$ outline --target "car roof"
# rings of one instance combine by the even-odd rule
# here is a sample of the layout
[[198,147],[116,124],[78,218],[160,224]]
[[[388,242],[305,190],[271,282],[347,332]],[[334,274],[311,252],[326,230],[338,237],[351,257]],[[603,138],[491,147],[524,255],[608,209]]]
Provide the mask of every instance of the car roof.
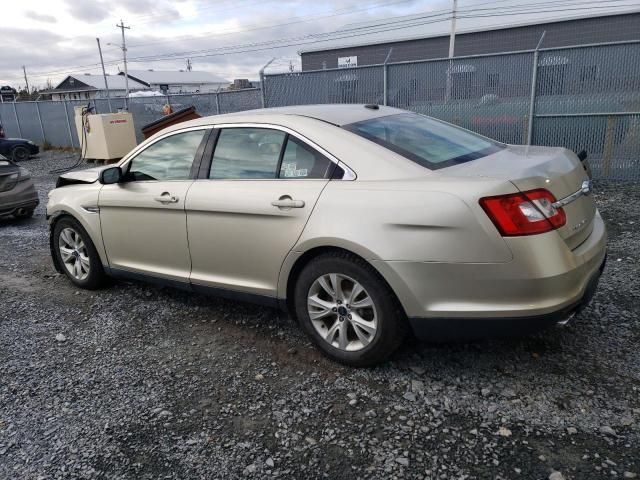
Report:
[[370,119],[408,112],[395,108],[377,105],[353,104],[324,104],[316,105],[289,106],[250,110],[201,118],[178,125],[186,126],[205,125],[210,124],[248,122],[281,122],[285,120],[292,121],[290,117],[295,116],[312,118],[338,126],[341,126]]

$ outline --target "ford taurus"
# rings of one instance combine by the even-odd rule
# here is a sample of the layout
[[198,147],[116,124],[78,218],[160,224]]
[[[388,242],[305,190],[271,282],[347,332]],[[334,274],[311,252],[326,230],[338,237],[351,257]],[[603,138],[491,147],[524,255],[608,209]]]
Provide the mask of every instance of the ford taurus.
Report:
[[258,110],[197,119],[168,128],[142,143],[116,165],[64,174],[50,195],[47,210],[51,228],[51,250],[55,266],[80,288],[96,289],[109,276],[144,280],[287,308],[314,342],[328,357],[353,366],[371,365],[387,358],[410,332],[427,339],[529,333],[567,320],[590,301],[606,258],[606,230],[594,202],[585,166],[573,152],[563,148],[505,145],[433,118],[378,105],[320,105]]

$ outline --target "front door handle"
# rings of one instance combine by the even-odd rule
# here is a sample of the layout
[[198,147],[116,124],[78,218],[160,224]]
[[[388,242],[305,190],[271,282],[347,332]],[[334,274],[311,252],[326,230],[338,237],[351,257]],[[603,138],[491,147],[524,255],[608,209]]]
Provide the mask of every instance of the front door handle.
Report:
[[277,200],[271,202],[271,205],[283,209],[298,208],[302,208],[305,206],[305,202],[302,200],[293,200],[289,195],[284,195]]
[[171,195],[169,192],[163,192],[160,196],[154,197],[154,200],[161,203],[165,204],[170,203],[176,203],[179,201],[179,197]]

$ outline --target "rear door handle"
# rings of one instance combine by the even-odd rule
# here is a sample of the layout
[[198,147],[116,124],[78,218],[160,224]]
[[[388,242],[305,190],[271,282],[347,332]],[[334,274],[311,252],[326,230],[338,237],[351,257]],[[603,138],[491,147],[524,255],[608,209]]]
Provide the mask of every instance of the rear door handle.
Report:
[[298,208],[302,208],[305,206],[305,202],[302,200],[294,200],[289,196],[286,195],[281,197],[276,201],[272,201],[270,205],[283,209]]
[[169,203],[176,203],[179,201],[179,197],[171,195],[169,192],[163,192],[160,196],[154,197],[154,200],[160,203],[166,204]]

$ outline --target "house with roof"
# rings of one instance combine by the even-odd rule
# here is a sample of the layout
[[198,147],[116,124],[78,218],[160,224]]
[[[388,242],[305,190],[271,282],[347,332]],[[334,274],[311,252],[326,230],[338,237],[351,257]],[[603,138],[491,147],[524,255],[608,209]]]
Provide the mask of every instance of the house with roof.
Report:
[[[107,98],[107,93],[103,76],[86,73],[82,75],[69,75],[56,86],[52,89],[40,92],[41,96],[51,96],[51,100],[89,100],[94,99]],[[124,97],[126,93],[125,77],[118,75],[106,75],[109,88],[109,96],[113,98],[118,97]],[[134,79],[129,79],[128,86],[130,92],[145,90],[151,89],[145,84],[138,82]]]
[[[223,89],[229,86],[229,80],[223,78],[208,72],[183,70],[175,71],[162,71],[150,69],[148,70],[128,70],[128,75],[130,79],[142,84],[152,90],[161,91],[164,93],[173,94],[208,93]],[[119,75],[124,78],[124,72],[120,72]]]

